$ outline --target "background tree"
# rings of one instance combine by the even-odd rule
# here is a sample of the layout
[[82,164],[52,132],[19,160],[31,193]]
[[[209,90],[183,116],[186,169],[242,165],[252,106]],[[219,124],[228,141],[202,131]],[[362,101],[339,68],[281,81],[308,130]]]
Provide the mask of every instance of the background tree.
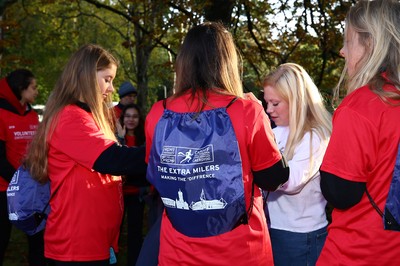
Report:
[[5,35],[9,32],[11,28],[15,27],[14,23],[6,17],[5,12],[6,8],[18,1],[16,0],[0,0],[0,74],[2,77],[3,73],[2,71],[3,67],[3,62],[12,61],[16,60],[12,58],[5,58],[3,52],[4,54],[4,50],[13,45],[13,43],[15,40],[15,36],[9,34],[9,38],[4,38]]
[[30,68],[37,76],[41,89],[41,97],[38,102],[44,103],[68,57],[81,45],[88,42],[97,43],[117,54],[121,61],[115,84],[116,88],[124,80],[131,80],[139,90],[139,103],[144,110],[148,110],[155,101],[172,92],[174,77],[173,64],[180,44],[188,29],[192,26],[207,20],[222,21],[233,34],[237,45],[243,57],[243,81],[246,90],[256,92],[260,90],[263,77],[280,63],[295,62],[305,67],[328,100],[343,66],[343,61],[338,54],[342,44],[343,21],[348,8],[355,1],[329,0],[309,0],[299,1],[281,0],[269,1],[247,0],[193,0],[189,1],[171,0],[57,0],[7,0],[8,4],[3,6],[2,25],[8,25],[0,40],[0,64],[4,73],[18,66]]

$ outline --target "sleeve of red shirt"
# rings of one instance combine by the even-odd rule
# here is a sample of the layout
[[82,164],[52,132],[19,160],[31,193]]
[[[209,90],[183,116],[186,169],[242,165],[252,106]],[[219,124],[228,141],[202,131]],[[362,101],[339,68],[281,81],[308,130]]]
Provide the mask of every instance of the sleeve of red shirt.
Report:
[[321,166],[321,170],[333,174],[349,181],[366,182],[366,178],[373,165],[376,160],[376,149],[378,149],[376,142],[378,131],[375,125],[358,113],[347,107],[344,107],[336,110],[333,119],[333,129],[329,144]]
[[56,128],[52,137],[50,143],[55,149],[65,154],[78,163],[89,169],[92,169],[93,164],[102,152],[116,142],[111,139],[107,139],[106,137],[99,129],[91,115],[85,111],[77,107],[75,108],[67,108],[68,110],[61,111]]
[[153,136],[154,130],[158,121],[160,118],[164,110],[161,100],[153,105],[150,111],[146,117],[145,126],[145,131],[146,147],[146,151],[145,160],[147,164],[149,159]]

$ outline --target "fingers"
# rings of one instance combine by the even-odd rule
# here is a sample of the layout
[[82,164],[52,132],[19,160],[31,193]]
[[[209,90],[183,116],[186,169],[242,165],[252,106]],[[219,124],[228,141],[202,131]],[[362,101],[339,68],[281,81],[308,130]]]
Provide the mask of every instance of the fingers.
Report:
[[251,92],[247,93],[245,93],[244,96],[245,99],[254,101],[260,104],[261,106],[262,104],[262,102]]

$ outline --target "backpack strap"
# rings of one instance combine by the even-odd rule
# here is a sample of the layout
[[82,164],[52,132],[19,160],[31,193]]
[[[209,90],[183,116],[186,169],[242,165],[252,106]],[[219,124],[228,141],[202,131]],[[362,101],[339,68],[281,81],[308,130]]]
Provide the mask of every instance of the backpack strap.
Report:
[[[248,222],[251,216],[254,205],[254,195],[255,187],[254,178],[252,182],[252,187],[250,199],[250,203],[249,207],[247,211],[244,216],[240,219],[235,227],[236,227],[242,224],[248,224]],[[230,101],[226,107],[226,109],[230,107],[238,98],[237,96]]]
[[249,207],[247,211],[247,215],[248,219],[250,219],[250,215],[251,216],[254,204],[254,194],[255,186],[254,179],[253,177],[252,185],[252,189],[251,194],[250,203]]
[[[238,98],[239,97],[236,97],[232,99],[225,108],[228,109],[230,105],[231,106]],[[167,107],[167,99],[166,97],[163,101],[163,106],[165,110]]]
[[365,192],[371,204],[377,212],[383,219],[385,224],[385,229],[397,231],[400,231],[400,226],[397,222],[395,218],[388,212],[383,213],[372,198],[367,189],[365,189]]
[[375,202],[372,198],[367,189],[365,189],[365,192],[371,204],[380,216],[384,218],[385,220],[385,217],[383,213],[379,208]]
[[[226,107],[227,108],[228,108],[239,98],[237,97],[234,98],[230,101]],[[163,99],[163,108],[166,109],[167,102],[167,98]]]
[[226,107],[227,108],[228,108],[239,98],[237,97],[234,98],[230,101]]
[[46,210],[48,207],[51,200],[55,195],[64,182],[65,178],[64,179],[61,184],[57,187],[53,193],[51,193],[49,200],[41,212],[38,212],[34,213],[34,217],[37,225],[39,225],[43,220],[47,218]]
[[53,193],[51,193],[49,200],[45,206],[44,207],[41,213],[39,214],[44,215],[45,215],[45,212],[47,208],[48,207],[50,202],[53,198],[57,192],[64,182],[65,180],[65,178],[64,178],[61,184],[57,187]]
[[[240,225],[243,224],[248,224],[248,222],[252,213],[253,208],[254,204],[254,192],[255,186],[254,179],[252,183],[252,188],[249,207],[247,211],[238,222],[235,228]],[[228,104],[226,107],[226,109],[230,107],[238,98],[239,97],[234,97]]]

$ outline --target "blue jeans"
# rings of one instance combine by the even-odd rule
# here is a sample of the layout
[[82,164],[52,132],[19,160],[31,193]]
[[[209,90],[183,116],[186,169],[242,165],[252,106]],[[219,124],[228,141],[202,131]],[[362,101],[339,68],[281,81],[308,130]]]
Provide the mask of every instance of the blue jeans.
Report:
[[307,233],[298,233],[270,228],[269,230],[275,266],[311,266],[315,265],[326,239],[327,233],[327,228],[325,227],[315,231]]

